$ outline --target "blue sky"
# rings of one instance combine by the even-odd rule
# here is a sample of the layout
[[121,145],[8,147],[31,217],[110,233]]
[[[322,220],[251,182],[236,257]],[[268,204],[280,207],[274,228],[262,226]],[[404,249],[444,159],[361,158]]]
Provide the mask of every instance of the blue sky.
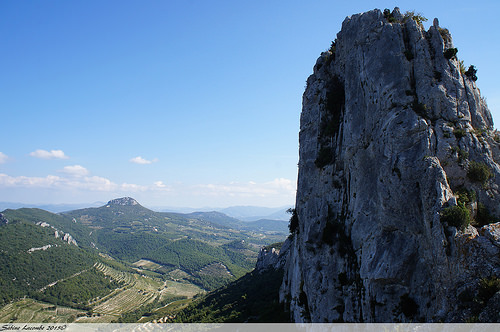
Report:
[[486,98],[496,124],[500,123],[500,65],[497,59],[500,52],[498,20],[500,5],[497,1],[355,1],[125,1],[26,1],[2,0],[0,4],[0,106],[2,122],[0,133],[0,201],[31,203],[75,203],[103,201],[122,196],[132,196],[146,206],[224,207],[234,205],[256,205],[273,207],[294,204],[298,156],[298,138],[301,98],[306,81],[318,56],[330,46],[346,16],[376,8],[400,7],[402,11],[414,10],[429,18],[426,27],[438,16],[441,26],[450,30],[461,60],[478,68],[477,84]]

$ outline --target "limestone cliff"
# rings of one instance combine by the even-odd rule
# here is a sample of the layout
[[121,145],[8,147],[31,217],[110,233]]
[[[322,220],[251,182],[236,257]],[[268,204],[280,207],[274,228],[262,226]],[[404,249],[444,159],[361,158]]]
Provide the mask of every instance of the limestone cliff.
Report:
[[280,298],[289,307],[293,321],[332,322],[460,321],[468,319],[495,320],[481,312],[488,308],[488,297],[480,303],[481,283],[500,276],[500,224],[487,224],[500,216],[500,165],[499,136],[493,129],[492,117],[476,85],[475,69],[462,70],[448,30],[440,28],[437,19],[426,32],[416,16],[402,15],[397,8],[392,12],[375,10],[346,18],[330,50],[321,54],[315,65],[304,93],[300,129],[300,155],[296,210],[297,224],[289,240],[290,244]]
[[270,269],[277,270],[282,269],[286,262],[288,252],[289,252],[290,240],[280,243],[278,248],[273,245],[266,247],[261,248],[258,255],[255,270],[261,273],[265,271]]

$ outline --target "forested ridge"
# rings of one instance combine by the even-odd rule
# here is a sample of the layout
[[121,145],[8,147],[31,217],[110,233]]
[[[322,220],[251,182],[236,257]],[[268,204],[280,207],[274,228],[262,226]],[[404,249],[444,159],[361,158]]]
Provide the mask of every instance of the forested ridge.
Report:
[[[57,280],[63,279],[81,271],[91,268],[98,258],[97,253],[89,249],[84,249],[68,243],[59,238],[55,238],[53,229],[39,226],[27,221],[16,220],[0,227],[0,286],[2,290],[0,294],[0,302],[3,303],[22,296],[35,296],[37,291]],[[46,249],[41,249],[29,252],[33,248],[43,248],[45,245]]]
[[[139,206],[107,206],[99,208],[84,209],[55,214],[39,209],[22,208],[17,210],[5,210],[0,228],[0,306],[25,297],[59,306],[71,307],[85,312],[71,319],[96,321],[117,321],[132,322],[171,302],[185,301],[203,290],[211,291],[238,279],[254,268],[258,250],[263,245],[274,242],[284,236],[276,232],[256,233],[246,230],[239,230],[216,224],[218,214],[210,214],[205,220],[203,213],[188,216],[180,214],[158,213]],[[118,307],[110,317],[105,307]],[[227,222],[230,218],[220,213],[221,220]]]

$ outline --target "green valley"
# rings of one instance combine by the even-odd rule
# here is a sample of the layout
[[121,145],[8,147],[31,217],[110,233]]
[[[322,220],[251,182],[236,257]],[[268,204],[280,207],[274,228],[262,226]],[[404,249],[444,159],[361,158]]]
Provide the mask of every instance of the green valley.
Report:
[[39,209],[24,208],[16,210],[5,210],[0,216],[0,285],[2,290],[0,300],[0,322],[135,322],[160,315],[165,311],[186,307],[194,297],[219,288],[242,277],[254,268],[258,252],[261,247],[284,239],[286,235],[275,230],[263,231],[241,227],[236,228],[240,222],[220,213],[198,213],[186,215],[177,213],[155,212],[143,207],[130,197],[110,201],[102,207],[77,210],[56,214]]

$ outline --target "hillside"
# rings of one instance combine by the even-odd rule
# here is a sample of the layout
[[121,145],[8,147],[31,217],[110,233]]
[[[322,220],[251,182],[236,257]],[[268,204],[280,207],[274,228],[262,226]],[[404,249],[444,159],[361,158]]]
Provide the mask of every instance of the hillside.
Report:
[[[89,208],[66,212],[62,215],[68,217],[89,228],[98,248],[113,257],[132,263],[143,259],[150,260],[160,265],[156,270],[164,274],[180,272],[187,274],[185,279],[207,289],[214,289],[242,275],[252,269],[260,246],[283,239],[284,233],[244,231],[237,228],[238,221],[223,214],[214,212],[186,214],[157,212],[147,209],[131,198],[119,198],[111,201],[99,208]],[[234,242],[244,243],[243,248],[234,249]]]
[[[23,218],[29,210],[17,211],[7,211],[2,213],[3,219],[9,221],[0,225],[0,283],[2,290],[0,297],[0,303],[5,303],[9,301],[26,295],[37,298],[45,298],[47,286],[58,280],[62,280],[92,268],[98,257],[96,252],[90,248],[79,245],[72,234],[63,232],[70,229],[62,226],[61,219],[54,215],[54,222],[50,225],[46,221],[52,221],[48,214],[39,210],[35,210],[31,218]],[[36,220],[35,224],[32,220]]]
[[279,301],[279,288],[281,284],[283,276],[283,271],[271,269],[263,272],[253,271],[228,285],[217,290],[198,300],[196,300],[186,308],[176,313],[174,318],[166,322],[189,323],[196,323],[200,322],[209,323],[281,323],[289,322],[289,314],[285,313],[283,305]]
[[[213,290],[242,276],[253,268],[260,247],[284,238],[283,234],[264,231],[260,232],[246,231],[220,225],[231,218],[219,213],[206,213],[187,215],[172,213],[158,213],[145,208],[131,198],[121,198],[113,200],[98,208],[88,208],[57,214],[34,208],[24,208],[16,210],[5,210],[0,216],[0,284],[4,290],[0,302],[4,304],[26,296],[42,302],[26,302],[26,306],[13,303],[0,310],[0,316],[9,321],[15,321],[19,315],[28,315],[33,309],[32,317],[44,317],[45,303],[74,308],[71,315],[48,315],[57,321],[136,321],[142,314],[171,302],[182,301],[207,290]],[[98,317],[87,312],[99,313]]]

